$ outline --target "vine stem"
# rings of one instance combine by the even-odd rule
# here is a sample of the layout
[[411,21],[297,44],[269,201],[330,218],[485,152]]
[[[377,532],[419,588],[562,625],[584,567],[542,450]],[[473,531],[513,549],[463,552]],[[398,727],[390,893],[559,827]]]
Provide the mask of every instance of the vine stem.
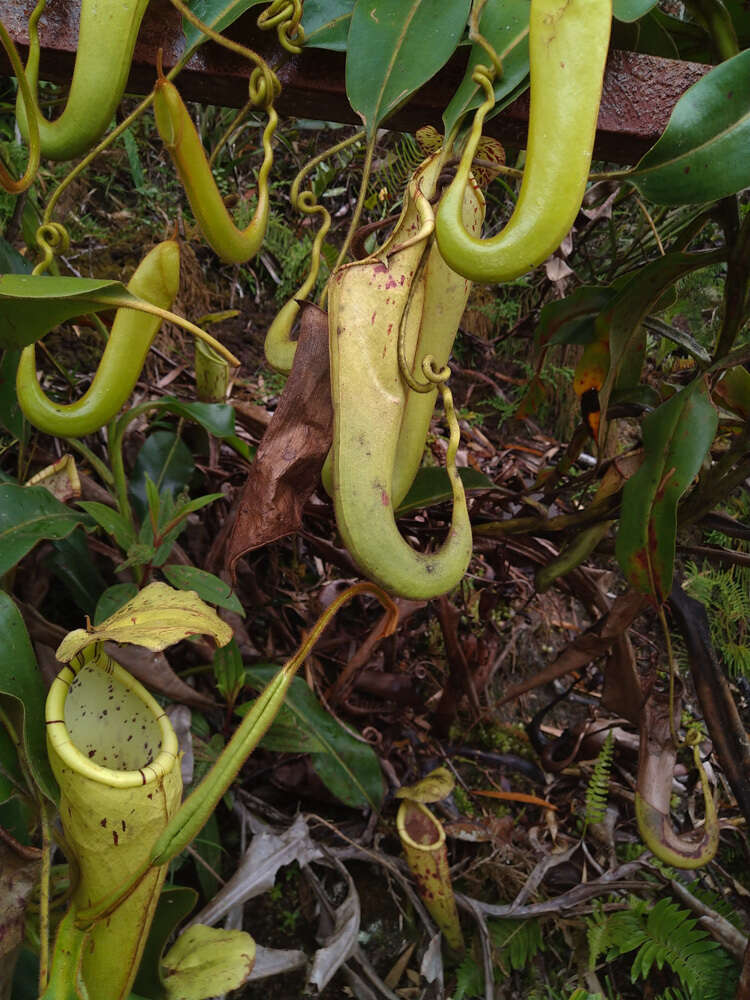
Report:
[[333,269],[336,270],[343,262],[349,250],[354,234],[359,226],[367,189],[367,184],[371,171],[376,141],[376,134],[372,135],[367,144],[361,184],[356,205],[351,219],[349,228]]
[[40,794],[39,798],[42,845],[41,870],[39,897],[39,989],[40,995],[45,991],[49,976],[50,945],[49,941],[50,925],[50,886],[52,841],[49,817],[46,804]]
[[0,159],[0,186],[12,194],[19,194],[27,190],[33,182],[38,171],[41,154],[38,112],[17,48],[2,22],[0,20],[0,42],[5,50],[16,78],[25,107],[29,136],[29,150],[26,170],[19,180],[14,179]]
[[680,742],[674,723],[675,686],[676,664],[674,658],[670,631],[667,623],[663,604],[659,606],[657,613],[662,629],[666,647],[669,669],[669,723],[672,740],[675,748],[679,748]]

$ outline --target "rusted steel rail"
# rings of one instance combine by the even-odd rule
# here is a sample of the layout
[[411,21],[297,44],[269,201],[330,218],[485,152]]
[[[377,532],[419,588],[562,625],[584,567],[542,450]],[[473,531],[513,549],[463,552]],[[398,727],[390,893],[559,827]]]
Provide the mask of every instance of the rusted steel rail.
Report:
[[[614,50],[609,58],[599,118],[595,156],[613,163],[634,163],[660,136],[679,97],[711,67]],[[260,33],[255,25],[257,10],[252,9],[232,26],[228,34],[260,52],[277,70],[284,89],[277,107],[281,114],[346,123],[359,121],[346,100],[343,54],[311,49],[289,59],[276,43],[274,33]],[[247,99],[248,62],[209,41],[194,55],[180,77],[180,89],[186,99],[239,108]],[[161,47],[165,68],[174,65],[184,50],[180,15],[167,0],[152,0],[142,25],[129,80],[130,93],[145,94],[153,87],[157,52]],[[60,82],[70,78],[76,49],[79,5],[77,0],[50,0],[40,23],[42,78]],[[441,115],[462,78],[466,55],[457,56],[386,123],[391,128],[409,132],[425,124],[440,125]],[[523,95],[488,124],[485,131],[509,144],[524,145],[528,115],[528,94]],[[28,41],[27,22],[35,0],[2,0],[0,16],[24,55]],[[10,70],[0,49],[0,72]]]

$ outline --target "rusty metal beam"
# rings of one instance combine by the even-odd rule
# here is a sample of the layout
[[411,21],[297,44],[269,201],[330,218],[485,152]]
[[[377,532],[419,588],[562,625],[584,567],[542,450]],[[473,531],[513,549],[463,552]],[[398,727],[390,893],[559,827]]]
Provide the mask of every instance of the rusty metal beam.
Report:
[[[595,156],[619,164],[633,163],[659,138],[680,95],[710,69],[707,65],[665,59],[615,50],[608,61],[599,118]],[[357,124],[358,119],[346,100],[343,54],[311,49],[284,62],[286,54],[277,46],[274,33],[260,33],[255,25],[256,11],[251,10],[234,24],[228,34],[260,52],[272,65],[276,65],[284,89],[278,104],[279,114]],[[234,107],[242,106],[247,96],[248,63],[220,46],[208,42],[195,54],[180,77],[180,88],[185,99]],[[129,80],[129,92],[143,95],[153,87],[157,50],[162,47],[165,68],[174,65],[184,50],[180,15],[167,0],[152,0],[142,25]],[[50,0],[39,25],[42,48],[41,71],[43,78],[61,83],[70,78],[75,55],[79,5],[77,0]],[[386,123],[392,129],[411,132],[425,123],[440,126],[442,112],[462,78],[466,55],[459,54]],[[510,145],[524,146],[528,115],[528,92],[488,124],[486,131]],[[2,19],[24,56],[28,43],[27,22],[35,0],[2,0]],[[0,49],[0,72],[10,72]]]

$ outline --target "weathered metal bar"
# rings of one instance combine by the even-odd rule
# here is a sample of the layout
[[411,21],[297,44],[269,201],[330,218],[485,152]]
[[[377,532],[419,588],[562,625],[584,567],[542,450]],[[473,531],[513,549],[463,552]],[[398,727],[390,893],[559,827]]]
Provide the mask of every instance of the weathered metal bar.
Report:
[[[615,163],[633,163],[659,138],[674,106],[683,92],[709,70],[709,66],[614,50],[608,61],[599,119],[595,156]],[[284,89],[277,106],[281,114],[354,124],[359,120],[346,100],[343,54],[316,49],[291,58],[277,45],[275,34],[259,32],[255,24],[257,10],[251,9],[232,26],[228,34],[252,47],[277,68]],[[246,100],[249,63],[209,41],[193,57],[180,77],[180,89],[186,99],[239,108]],[[162,49],[165,68],[174,65],[184,50],[180,15],[167,0],[152,0],[143,22],[135,51],[129,83],[129,92],[145,95],[154,84],[157,50]],[[60,82],[70,79],[77,44],[78,0],[50,0],[40,22],[42,78]],[[387,122],[388,127],[409,132],[427,123],[440,127],[441,115],[462,78],[466,56],[460,53]],[[488,124],[486,131],[510,145],[524,146],[528,114],[528,92]],[[3,0],[0,16],[24,55],[28,41],[27,22],[35,0]],[[0,72],[10,71],[0,49]]]

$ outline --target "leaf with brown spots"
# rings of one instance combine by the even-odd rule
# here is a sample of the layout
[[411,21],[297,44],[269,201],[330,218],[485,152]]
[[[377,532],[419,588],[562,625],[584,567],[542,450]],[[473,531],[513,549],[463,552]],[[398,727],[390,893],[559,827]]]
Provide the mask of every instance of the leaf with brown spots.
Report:
[[156,582],[147,586],[100,625],[74,630],[60,643],[56,655],[61,662],[68,662],[83,649],[95,642],[110,641],[139,645],[155,651],[160,651],[186,638],[196,635],[210,635],[220,647],[227,644],[232,639],[232,629],[192,591],[175,590],[164,583]]
[[624,486],[621,518],[616,544],[617,559],[629,582],[639,592],[649,594],[660,604],[668,597],[672,585],[675,551],[678,502],[698,472],[714,438],[718,423],[718,415],[708,392],[707,379],[703,377],[696,380],[646,417],[643,422],[644,462]]

